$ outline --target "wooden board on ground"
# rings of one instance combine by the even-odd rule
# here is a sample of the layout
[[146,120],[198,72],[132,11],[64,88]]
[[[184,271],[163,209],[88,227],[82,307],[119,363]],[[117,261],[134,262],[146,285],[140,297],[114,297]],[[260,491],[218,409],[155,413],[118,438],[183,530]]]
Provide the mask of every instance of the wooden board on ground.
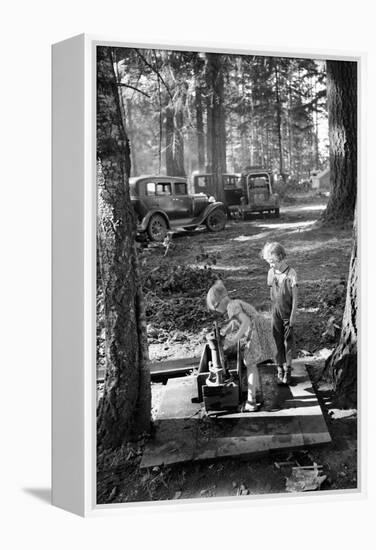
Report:
[[202,404],[191,402],[198,392],[194,375],[171,379],[167,383],[157,416],[155,426],[155,436],[147,443],[141,463],[142,468],[223,457],[250,456],[272,451],[300,448],[330,442],[331,440],[321,409],[303,361],[296,360],[293,364],[293,384],[288,387],[276,385],[275,366],[265,365],[259,367],[264,399],[263,408],[256,413],[224,412],[207,415],[203,413]]
[[[172,376],[180,376],[193,370],[198,368],[200,361],[200,357],[192,357],[186,358],[170,360],[158,361],[150,362],[149,364],[151,379],[157,381],[157,380]],[[105,376],[105,371],[103,367],[100,367],[97,371],[97,381],[99,382],[104,380]]]

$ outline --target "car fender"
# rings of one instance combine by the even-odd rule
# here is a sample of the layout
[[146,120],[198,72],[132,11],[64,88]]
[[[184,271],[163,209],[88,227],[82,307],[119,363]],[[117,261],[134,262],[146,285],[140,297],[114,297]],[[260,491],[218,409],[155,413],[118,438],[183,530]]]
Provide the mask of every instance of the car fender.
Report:
[[172,228],[170,227],[170,221],[166,213],[162,210],[154,209],[156,210],[150,210],[144,217],[138,226],[138,230],[142,231],[146,231],[147,228],[151,217],[156,214],[158,214],[162,216],[165,220],[167,224],[168,229]]
[[201,215],[200,216],[198,220],[199,225],[200,224],[204,223],[210,213],[219,208],[223,210],[227,217],[226,205],[222,202],[217,201],[208,205]]

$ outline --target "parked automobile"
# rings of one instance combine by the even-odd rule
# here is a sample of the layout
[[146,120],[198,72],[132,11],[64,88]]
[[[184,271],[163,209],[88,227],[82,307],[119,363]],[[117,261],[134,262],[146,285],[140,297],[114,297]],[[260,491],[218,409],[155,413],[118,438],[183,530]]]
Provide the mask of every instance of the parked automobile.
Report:
[[279,217],[280,211],[280,204],[279,195],[273,191],[272,183],[273,179],[272,172],[263,168],[254,168],[250,167],[243,171],[239,180],[238,185],[243,191],[239,206],[235,205],[231,206],[230,209],[236,209],[244,219],[248,213],[256,212],[273,214],[275,217]]
[[151,241],[163,241],[168,231],[180,226],[186,230],[193,230],[200,226],[205,225],[209,231],[216,232],[224,229],[227,219],[226,209],[224,204],[203,193],[188,193],[188,187],[186,178],[166,176],[150,176],[130,177],[130,195],[132,204],[137,216],[138,232],[147,234]]
[[[273,177],[272,172],[263,168],[257,167],[248,167],[241,173],[230,173],[222,174],[222,183],[224,195],[224,202],[229,215],[239,215],[244,218],[250,213],[255,212],[268,212],[278,218],[280,203],[278,194],[274,193],[272,185]],[[208,194],[214,193],[214,181],[213,174],[207,173],[203,174],[197,173],[193,176],[193,188],[196,192],[201,189]]]

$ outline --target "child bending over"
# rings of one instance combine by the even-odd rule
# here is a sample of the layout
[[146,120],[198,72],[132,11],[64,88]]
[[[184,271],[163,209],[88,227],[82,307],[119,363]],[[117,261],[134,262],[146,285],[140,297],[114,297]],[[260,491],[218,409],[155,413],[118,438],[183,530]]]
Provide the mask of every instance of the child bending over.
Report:
[[232,333],[231,337],[226,337],[224,344],[227,348],[231,347],[240,340],[244,342],[244,362],[247,369],[248,399],[244,409],[247,413],[257,411],[260,405],[261,391],[260,382],[257,364],[273,358],[275,354],[275,348],[270,328],[270,321],[264,315],[260,313],[251,305],[239,299],[231,299],[222,281],[218,280],[210,289],[207,295],[207,304],[210,310],[223,314],[227,313],[230,322],[221,330],[223,336]]

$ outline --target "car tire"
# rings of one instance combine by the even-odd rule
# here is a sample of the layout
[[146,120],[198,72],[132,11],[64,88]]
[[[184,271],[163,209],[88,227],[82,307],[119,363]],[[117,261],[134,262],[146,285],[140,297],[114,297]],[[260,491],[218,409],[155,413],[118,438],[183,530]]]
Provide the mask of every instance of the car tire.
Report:
[[280,216],[280,209],[278,208],[277,207],[274,211],[274,217],[279,218]]
[[213,232],[217,232],[223,230],[226,224],[227,218],[225,211],[221,208],[217,208],[209,213],[205,221],[205,223],[209,231]]
[[158,214],[154,214],[150,219],[148,224],[147,231],[149,237],[151,241],[158,242],[163,241],[167,234],[168,229],[168,225],[165,219],[162,215]]

